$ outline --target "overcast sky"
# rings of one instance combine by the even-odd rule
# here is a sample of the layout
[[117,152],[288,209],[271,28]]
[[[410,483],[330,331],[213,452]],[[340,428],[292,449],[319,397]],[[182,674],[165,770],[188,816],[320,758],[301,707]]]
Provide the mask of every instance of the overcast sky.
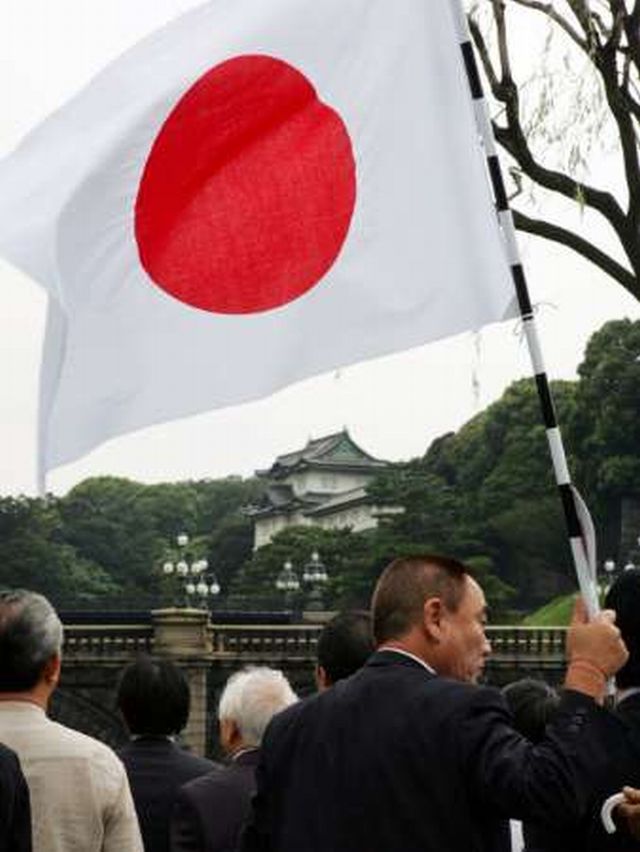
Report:
[[[255,468],[267,466],[277,454],[301,447],[307,440],[347,426],[365,450],[378,457],[397,460],[421,454],[436,436],[456,428],[500,395],[509,382],[530,374],[528,355],[517,324],[510,323],[350,368],[293,386],[266,400],[147,429],[109,442],[75,464],[51,472],[47,488],[61,494],[88,475],[115,474],[147,482],[252,473]],[[76,92],[97,70],[146,33],[196,2],[175,0],[4,0],[0,4],[0,155],[8,154],[29,129]],[[0,259],[0,494],[35,493],[35,433],[38,372],[46,301],[40,288]],[[579,258],[545,242],[519,238],[534,302],[538,304],[541,335],[550,378],[573,378],[589,335],[608,320],[625,316],[640,319],[640,305],[615,284]],[[566,207],[566,216],[580,214]]]

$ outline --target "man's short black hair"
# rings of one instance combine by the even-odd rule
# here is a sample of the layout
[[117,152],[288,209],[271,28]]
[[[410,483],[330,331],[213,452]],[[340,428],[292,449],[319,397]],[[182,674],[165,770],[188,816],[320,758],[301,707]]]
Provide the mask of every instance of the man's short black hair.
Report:
[[131,733],[135,735],[170,735],[179,733],[186,725],[190,708],[190,693],[188,683],[184,675],[170,660],[154,660],[147,656],[141,656],[123,670],[118,686],[117,697],[117,704]]
[[318,640],[317,657],[318,664],[324,671],[331,685],[351,675],[363,665],[374,650],[371,614],[366,611],[355,610],[338,613],[326,624]]
[[524,678],[509,684],[503,688],[502,692],[513,715],[515,729],[533,743],[538,743],[543,739],[547,725],[551,721],[557,710],[560,701],[560,697],[556,690],[545,682],[540,680],[529,678]]
[[610,608],[616,611],[616,623],[629,652],[629,658],[627,662],[616,674],[616,685],[621,689],[640,686],[640,569],[636,568],[624,571],[614,582],[606,596],[605,603],[606,608]]

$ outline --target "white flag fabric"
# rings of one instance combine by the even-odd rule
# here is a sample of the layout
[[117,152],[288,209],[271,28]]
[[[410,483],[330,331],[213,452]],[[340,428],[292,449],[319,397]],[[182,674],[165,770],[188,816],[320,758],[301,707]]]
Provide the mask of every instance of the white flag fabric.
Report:
[[212,0],[144,39],[100,73],[81,93],[33,131],[0,166],[0,252],[48,289],[50,305],[41,379],[40,438],[43,470],[70,462],[108,438],[158,422],[258,398],[301,378],[516,316],[514,295],[478,138],[450,0]]

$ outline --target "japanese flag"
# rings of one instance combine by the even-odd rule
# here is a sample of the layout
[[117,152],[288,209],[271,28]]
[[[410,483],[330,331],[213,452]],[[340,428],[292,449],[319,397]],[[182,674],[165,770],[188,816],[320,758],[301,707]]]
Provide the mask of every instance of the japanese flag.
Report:
[[174,21],[113,62],[76,97],[36,129],[0,167],[0,252],[49,290],[49,315],[41,382],[41,457],[44,470],[73,460],[110,437],[157,422],[254,399],[307,376],[515,316],[512,285],[488,185],[455,28],[451,0],[214,0]]

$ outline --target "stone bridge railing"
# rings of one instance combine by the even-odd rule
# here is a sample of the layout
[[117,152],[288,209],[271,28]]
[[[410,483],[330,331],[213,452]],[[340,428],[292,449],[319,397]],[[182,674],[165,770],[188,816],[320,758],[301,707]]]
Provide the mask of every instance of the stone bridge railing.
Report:
[[[316,654],[317,643],[322,624],[244,625],[204,624],[205,614],[196,610],[197,616],[189,621],[180,622],[180,611],[175,611],[174,636],[159,635],[160,629],[166,631],[166,622],[153,621],[149,624],[65,625],[65,657],[79,659],[127,660],[140,653],[161,653],[170,649],[172,638],[176,645],[211,662],[237,660],[238,664],[253,662],[314,661]],[[493,626],[487,628],[487,634],[492,646],[492,666],[497,667],[512,667],[520,663],[533,662],[542,668],[560,666],[564,657],[565,628]],[[186,639],[187,633],[195,628],[197,634]]]
[[251,659],[280,661],[290,659],[314,661],[316,656],[317,643],[322,626],[317,624],[285,625],[215,625],[211,626],[212,650],[213,657],[219,659],[237,658],[240,660]]
[[128,625],[98,625],[94,626],[84,625],[65,625],[64,659],[122,660],[127,661],[139,654],[153,652],[154,632],[153,625]]

